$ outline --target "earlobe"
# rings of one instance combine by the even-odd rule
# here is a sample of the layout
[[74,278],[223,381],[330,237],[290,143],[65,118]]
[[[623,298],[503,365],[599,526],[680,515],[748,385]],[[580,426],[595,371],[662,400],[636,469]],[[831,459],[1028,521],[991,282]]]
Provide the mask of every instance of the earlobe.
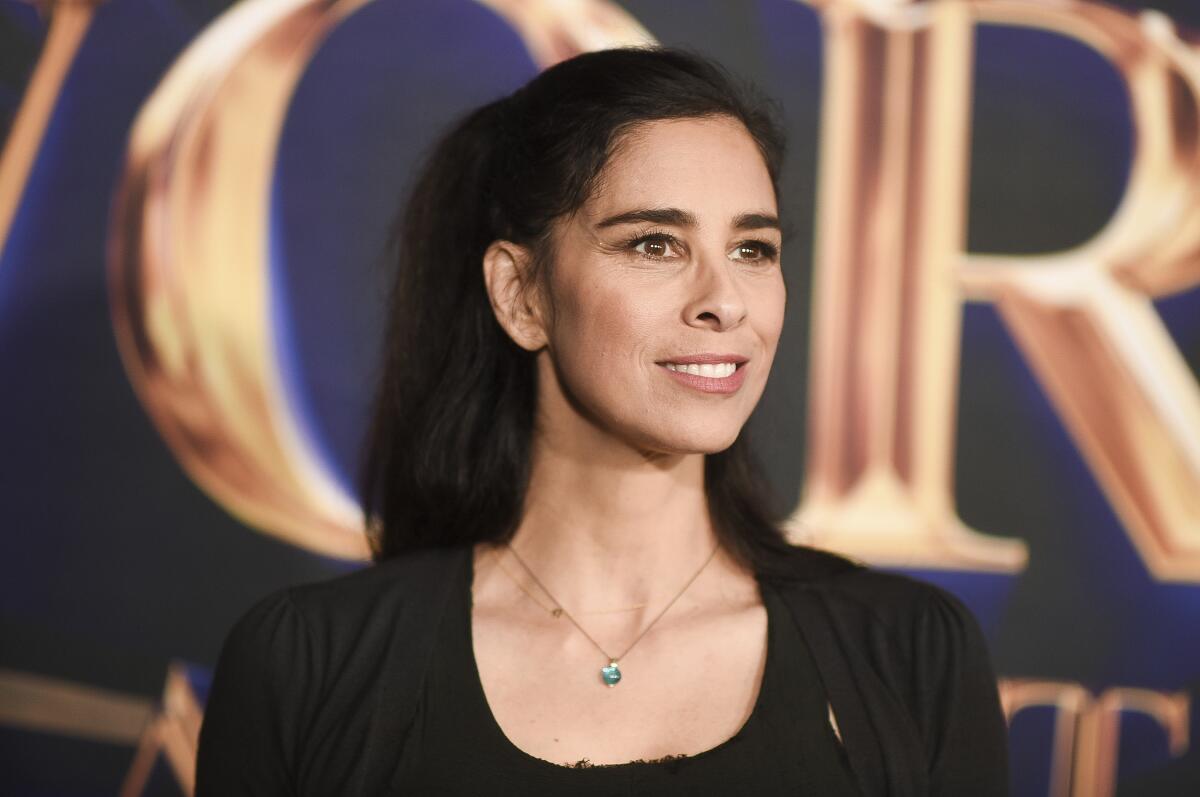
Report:
[[482,262],[485,285],[493,311],[498,322],[513,341],[527,351],[537,351],[545,345],[546,339],[540,315],[532,302],[537,293],[530,284],[530,254],[527,248],[508,241],[497,240],[491,243],[485,251]]

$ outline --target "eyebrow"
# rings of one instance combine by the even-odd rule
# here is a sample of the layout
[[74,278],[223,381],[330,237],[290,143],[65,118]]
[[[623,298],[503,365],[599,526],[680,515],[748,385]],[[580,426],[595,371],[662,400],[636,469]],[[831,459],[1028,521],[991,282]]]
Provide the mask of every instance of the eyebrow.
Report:
[[[685,210],[674,208],[649,208],[629,210],[606,218],[596,224],[597,229],[601,229],[624,224],[643,222],[690,228],[699,226],[695,215]],[[779,218],[774,214],[759,212],[739,214],[733,221],[733,228],[737,230],[746,230],[771,228],[782,231]]]

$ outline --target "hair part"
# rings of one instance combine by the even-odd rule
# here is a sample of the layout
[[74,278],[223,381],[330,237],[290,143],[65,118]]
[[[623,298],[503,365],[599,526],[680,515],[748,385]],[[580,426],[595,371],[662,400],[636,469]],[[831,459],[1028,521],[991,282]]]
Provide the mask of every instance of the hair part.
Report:
[[[482,274],[482,255],[493,241],[506,240],[529,248],[532,285],[542,284],[552,260],[555,222],[577,212],[600,186],[605,165],[637,126],[659,120],[722,117],[741,122],[761,152],[777,196],[785,138],[774,104],[709,59],[679,48],[635,47],[585,53],[547,69],[515,93],[469,112],[439,140],[421,168],[406,206],[393,229],[391,248],[395,272],[388,303],[384,351],[361,463],[359,491],[373,557],[378,562],[418,549],[511,539],[521,522],[529,479],[538,387],[534,353],[521,349],[495,319]],[[757,470],[744,431],[730,447],[705,458],[705,484],[709,512],[721,546],[758,574],[786,576],[796,571],[788,560],[803,550],[787,541],[765,481]]]

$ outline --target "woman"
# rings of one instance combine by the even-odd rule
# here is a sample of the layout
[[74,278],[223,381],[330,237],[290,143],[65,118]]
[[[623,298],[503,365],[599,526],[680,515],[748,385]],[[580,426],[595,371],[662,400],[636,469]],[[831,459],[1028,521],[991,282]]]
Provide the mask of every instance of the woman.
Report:
[[239,621],[221,651],[200,741],[197,794],[509,794],[998,795],[1006,793],[1005,730],[984,643],[968,611],[937,589],[785,542],[750,469],[742,429],[763,391],[782,328],[785,301],[777,198],[783,137],[767,106],[702,57],[668,49],[623,49],[584,54],[547,70],[515,94],[474,111],[442,140],[423,169],[403,218],[386,356],[364,472],[363,505],[380,520],[371,534],[377,565],[327,582],[284,590],[260,602]]

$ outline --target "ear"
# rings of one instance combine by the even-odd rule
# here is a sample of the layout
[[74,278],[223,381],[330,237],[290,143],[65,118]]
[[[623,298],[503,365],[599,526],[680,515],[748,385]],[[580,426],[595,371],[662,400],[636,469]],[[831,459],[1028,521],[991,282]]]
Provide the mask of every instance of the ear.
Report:
[[512,340],[527,351],[537,351],[546,345],[547,335],[543,322],[543,314],[537,303],[538,291],[531,283],[531,254],[527,248],[507,241],[498,240],[491,243],[485,251],[482,262],[486,289],[497,320]]

